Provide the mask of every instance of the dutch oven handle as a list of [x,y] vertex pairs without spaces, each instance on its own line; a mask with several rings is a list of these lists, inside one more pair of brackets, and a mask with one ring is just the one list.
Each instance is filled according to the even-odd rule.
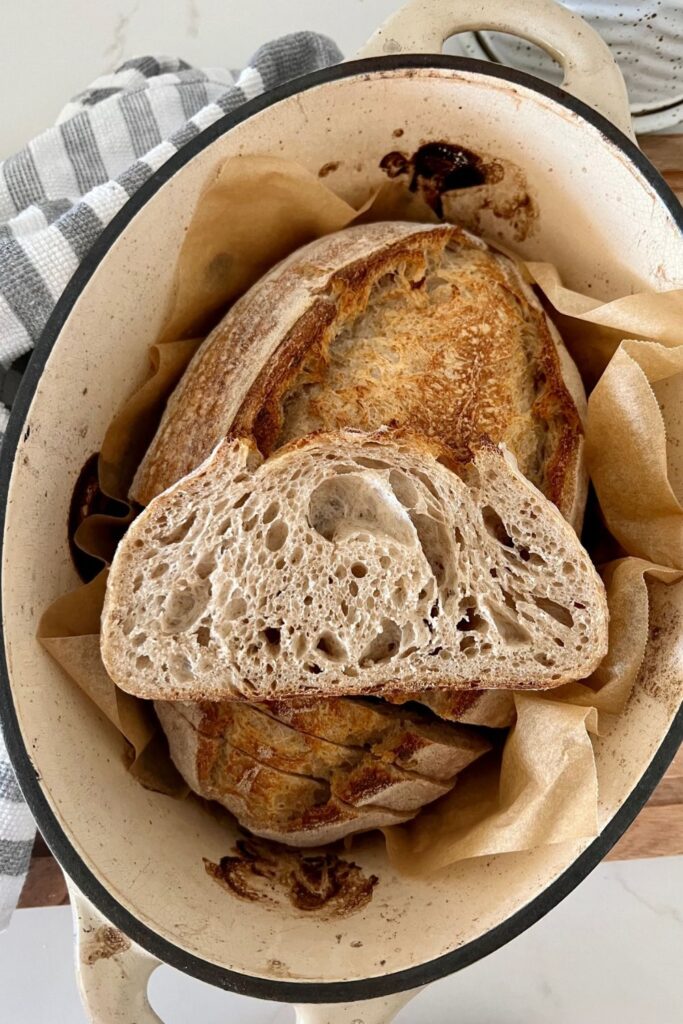
[[[150,976],[161,962],[132,941],[103,917],[66,875],[72,908],[76,935],[76,977],[82,1002],[90,1024],[164,1024],[148,1002],[147,989]],[[347,1004],[317,1005],[299,1005],[295,1007],[297,1024],[390,1024],[400,1009],[418,992],[412,991],[383,998]]]
[[580,17],[553,0],[440,0],[409,0],[404,6],[386,20],[356,56],[362,58],[402,53],[441,53],[444,40],[460,32],[487,30],[504,32],[537,44],[561,64],[564,74],[562,88],[604,115],[626,135],[634,139],[626,87],[621,73],[607,45],[595,30]]

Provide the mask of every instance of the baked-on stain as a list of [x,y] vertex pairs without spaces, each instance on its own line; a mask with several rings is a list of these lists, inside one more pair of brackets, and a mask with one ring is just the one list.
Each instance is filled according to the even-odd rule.
[[85,965],[92,966],[100,960],[110,958],[115,955],[127,951],[131,946],[131,940],[120,931],[111,925],[103,925],[95,930],[92,936],[83,946],[81,953],[81,960]]
[[318,176],[322,178],[326,177],[329,174],[337,170],[340,165],[340,161],[330,161],[321,166],[318,172]]
[[[460,145],[444,141],[435,141],[423,144],[410,156],[398,150],[387,153],[380,161],[379,167],[392,179],[404,175],[409,176],[408,189],[414,193],[419,193],[440,218],[453,219],[474,231],[479,231],[481,211],[488,210],[494,218],[510,222],[516,240],[521,241],[527,236],[537,215],[537,209],[528,191],[521,171],[508,161],[486,157]],[[476,194],[476,201],[457,202],[467,189],[480,189]],[[444,209],[443,198],[449,196],[449,209]],[[501,186],[496,191],[492,186]]]
[[260,902],[269,907],[289,906],[306,913],[315,913],[324,918],[345,917],[367,906],[379,881],[376,875],[366,876],[357,864],[345,860],[330,852],[306,853],[263,839],[251,837],[238,840],[233,856],[224,856],[217,865],[204,857],[205,871],[223,887],[239,898],[251,902]]
[[420,190],[426,200],[439,216],[443,215],[441,196],[444,192],[481,185],[487,182],[487,166],[478,155],[465,147],[445,142],[433,142],[422,145],[410,158],[398,151],[387,153],[380,162],[380,166],[390,178],[394,178],[401,174],[411,174],[409,189],[414,192]]

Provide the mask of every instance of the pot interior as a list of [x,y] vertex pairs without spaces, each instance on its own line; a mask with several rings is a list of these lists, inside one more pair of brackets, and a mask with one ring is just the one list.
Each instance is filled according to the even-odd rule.
[[[377,837],[354,843],[352,860],[380,880],[368,905],[342,918],[239,899],[206,874],[202,858],[217,861],[232,850],[236,832],[191,801],[180,802],[145,790],[125,771],[121,738],[35,641],[38,619],[49,602],[78,584],[67,545],[66,519],[72,489],[85,460],[98,449],[112,415],[146,375],[148,345],[154,341],[172,291],[174,261],[200,191],[224,158],[242,153],[280,154],[304,162],[314,173],[331,166],[327,180],[344,198],[358,203],[387,178],[379,163],[391,150],[410,155],[426,142],[443,141],[514,164],[538,214],[521,230],[513,217],[491,218],[483,227],[528,257],[555,261],[568,285],[598,297],[621,295],[645,286],[661,289],[683,286],[683,241],[670,211],[646,178],[601,131],[539,92],[477,71],[443,66],[433,68],[385,69],[326,81],[264,109],[197,152],[131,219],[94,271],[61,328],[28,411],[14,463],[7,508],[3,572],[4,628],[12,695],[24,743],[38,774],[40,787],[78,856],[120,904],[163,938],[209,962],[248,975],[285,980],[339,981],[385,975],[424,963],[475,940],[530,902],[575,860],[588,841],[462,863],[424,882],[399,878],[390,870]],[[597,740],[601,823],[605,826],[635,787],[668,731],[683,693],[680,648],[683,585],[653,585],[652,640],[641,676],[625,713]]]

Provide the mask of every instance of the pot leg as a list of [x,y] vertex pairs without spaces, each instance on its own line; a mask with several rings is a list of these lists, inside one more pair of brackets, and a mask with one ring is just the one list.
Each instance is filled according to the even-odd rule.
[[92,1024],[163,1024],[148,1002],[147,987],[150,976],[159,964],[158,960],[142,949],[106,920],[66,877],[73,913],[76,937],[75,964],[77,983],[86,1014]]
[[389,1024],[403,1007],[423,989],[416,989],[372,1000],[340,1004],[316,1005],[296,1005],[296,1024]]

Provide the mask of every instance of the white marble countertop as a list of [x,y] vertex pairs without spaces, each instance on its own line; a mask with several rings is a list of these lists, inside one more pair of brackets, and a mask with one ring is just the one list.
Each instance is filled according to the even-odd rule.
[[[580,887],[544,919],[506,947],[460,973],[431,985],[401,1011],[396,1024],[681,1024],[683,1016],[683,857],[601,864]],[[0,936],[0,1019],[12,1024],[86,1024],[73,977],[70,909],[64,907],[17,911],[7,932]],[[292,1008],[225,993],[187,977],[168,967],[162,967],[152,976],[149,999],[166,1024],[294,1024]]]
[[[66,101],[89,84],[96,77],[113,69],[124,59],[144,53],[177,55],[200,67],[241,68],[260,44],[281,34],[306,28],[332,36],[346,56],[352,56],[389,14],[398,8],[403,0],[250,0],[246,3],[230,0],[52,0],[7,0],[3,5],[2,32],[0,36],[0,93],[4,110],[0,122],[0,159],[21,148],[27,140],[51,124]],[[451,53],[459,50],[453,39],[444,48]],[[604,14],[610,5],[595,3],[594,8]],[[574,6],[586,6],[585,0],[574,0]]]
[[2,32],[0,36],[0,89],[3,111],[0,121],[0,158],[17,150],[31,137],[51,124],[67,99],[87,86],[95,77],[111,70],[126,58],[145,53],[177,55],[200,67],[242,68],[256,48],[271,37],[302,29],[318,30],[332,37],[346,55],[352,55],[390,13],[398,7],[400,0],[251,0],[247,4],[233,0],[32,0],[7,0],[2,6]]

